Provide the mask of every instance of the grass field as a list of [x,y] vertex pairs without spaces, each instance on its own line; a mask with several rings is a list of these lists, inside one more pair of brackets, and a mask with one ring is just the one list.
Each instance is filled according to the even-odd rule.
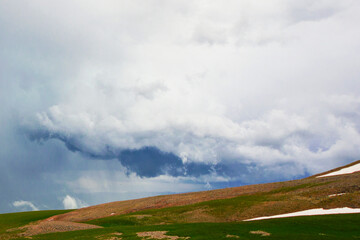
[[[161,225],[138,226],[126,225],[117,225],[118,222],[111,224],[107,223],[103,229],[98,229],[48,234],[33,236],[33,239],[64,239],[62,240],[71,239],[111,239],[114,233],[118,232],[123,234],[117,239],[143,239],[138,237],[135,233],[149,231],[168,231],[167,235],[172,235],[182,237],[190,237],[190,239],[205,239],[209,240],[214,239],[284,239],[288,240],[293,239],[360,239],[360,214],[345,214],[341,215],[316,216],[306,217],[301,217],[282,219],[275,219],[250,222],[228,223],[197,223],[183,224]],[[259,234],[250,233],[260,231],[271,234],[268,236],[263,236]],[[18,218],[19,214],[14,214],[14,218]],[[4,217],[0,215],[3,224]],[[37,214],[34,218],[39,219]],[[21,240],[27,238],[17,238]]]
[[[52,216],[64,213],[69,212],[69,210],[50,210],[48,211],[42,211],[28,212],[12,213],[4,214],[0,214],[0,239],[7,239],[7,237],[10,237],[14,235],[20,231],[14,229],[17,228],[25,225],[31,222],[44,219]],[[9,229],[13,229],[15,230],[13,231],[9,231]]]
[[[205,239],[209,240],[214,239],[295,239],[360,239],[360,214],[343,214],[339,215],[315,216],[277,219],[249,222],[227,223],[192,223],[180,224],[158,225],[142,225],[138,222],[131,222],[121,221],[117,218],[110,218],[102,222],[97,223],[105,228],[59,233],[55,233],[33,236],[32,239],[64,239],[62,240],[71,239],[104,239],[144,239],[137,236],[138,232],[159,231],[168,231],[167,235],[183,237],[190,237],[190,239]],[[40,211],[38,212],[32,212],[5,214],[0,214],[0,228],[2,234],[7,229],[20,226],[30,222],[46,218],[65,211]],[[9,234],[7,238],[4,234],[3,239],[11,239]],[[122,235],[114,235],[114,233],[121,233]],[[27,238],[16,238],[19,239],[29,239]],[[264,233],[269,235],[263,236]]]

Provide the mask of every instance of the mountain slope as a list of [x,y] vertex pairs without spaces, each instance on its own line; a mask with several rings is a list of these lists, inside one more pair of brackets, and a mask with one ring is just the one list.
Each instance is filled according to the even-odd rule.
[[[247,217],[258,217],[259,214],[263,215],[269,211],[265,208],[280,209],[275,213],[279,214],[291,211],[296,211],[305,210],[314,207],[322,207],[326,208],[341,207],[360,207],[360,200],[359,196],[360,186],[360,172],[349,174],[318,178],[319,176],[345,168],[360,163],[360,160],[351,164],[323,173],[303,179],[283,182],[252,185],[208,191],[159,196],[140,199],[107,203],[80,209],[61,215],[55,216],[54,220],[81,222],[102,218],[153,209],[160,209],[178,206],[187,206],[208,201],[248,196],[252,196],[252,198],[266,198],[253,207],[252,211],[240,214],[235,220],[241,220]],[[218,221],[225,221],[225,218]]]
[[[208,191],[179,194],[160,196],[102,204],[80,209],[54,216],[27,226],[27,230],[23,235],[30,236],[34,234],[56,232],[64,229],[68,231],[88,228],[126,226],[155,226],[191,223],[214,222],[240,222],[247,219],[276,215],[318,208],[360,208],[360,172],[339,175],[318,177],[353,166],[360,163],[357,161],[349,165],[303,179],[283,182],[252,185]],[[79,226],[78,223],[86,223]]]

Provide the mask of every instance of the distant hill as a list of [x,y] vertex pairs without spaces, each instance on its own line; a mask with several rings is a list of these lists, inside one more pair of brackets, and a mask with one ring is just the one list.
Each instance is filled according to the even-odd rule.
[[133,226],[172,226],[177,224],[200,223],[238,223],[249,219],[296,212],[312,209],[320,209],[349,208],[353,209],[360,208],[360,160],[351,164],[306,178],[297,180],[237,187],[206,191],[180,194],[158,196],[139,199],[107,203],[79,209],[61,214],[55,215],[31,224],[22,229],[24,237],[39,234],[87,229],[96,229],[100,227]]
[[[348,165],[309,177],[304,179],[282,182],[251,185],[207,191],[151,197],[133,200],[114,202],[102,204],[80,209],[64,214],[53,217],[54,220],[81,222],[118,215],[132,213],[152,209],[162,209],[177,206],[187,206],[193,210],[199,210],[201,205],[213,200],[224,200],[223,203],[235,204],[237,198],[241,203],[247,197],[250,201],[254,200],[255,202],[243,210],[238,208],[231,209],[231,213],[227,213],[228,217],[212,216],[208,216],[217,221],[235,221],[271,214],[278,214],[318,207],[328,208],[341,207],[360,207],[360,200],[359,196],[360,184],[360,172],[352,174],[337,175],[329,177],[318,177],[320,176],[334,172],[356,165],[360,165],[360,160]],[[191,215],[183,212],[184,221],[196,222],[198,221],[184,216]],[[335,198],[328,195],[344,194]],[[209,212],[209,210],[203,210],[203,212]],[[197,203],[203,204],[192,205]]]

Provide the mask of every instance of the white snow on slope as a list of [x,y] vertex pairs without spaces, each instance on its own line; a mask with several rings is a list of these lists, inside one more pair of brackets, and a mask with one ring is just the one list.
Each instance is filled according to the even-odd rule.
[[333,194],[327,196],[329,197],[341,196],[347,193],[337,193],[339,194]]
[[341,169],[337,171],[326,174],[325,175],[317,176],[317,178],[323,177],[334,176],[338,175],[349,174],[360,171],[360,163],[359,163],[357,164],[356,164],[352,166]]
[[306,216],[319,215],[338,214],[358,213],[360,213],[360,208],[352,208],[344,207],[344,208],[324,209],[323,208],[311,209],[297,212],[270,216],[261,217],[244,220],[242,221],[251,221],[267,219],[278,218],[294,217],[299,216]]

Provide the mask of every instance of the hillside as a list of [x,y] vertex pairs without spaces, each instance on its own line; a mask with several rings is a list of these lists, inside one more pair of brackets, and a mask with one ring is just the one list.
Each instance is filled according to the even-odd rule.
[[[110,217],[153,209],[161,209],[179,206],[186,206],[194,211],[210,212],[204,210],[199,206],[203,205],[210,206],[218,203],[214,200],[222,200],[220,204],[227,205],[231,208],[238,202],[248,202],[253,206],[246,206],[246,210],[242,211],[238,208],[226,217],[217,216],[209,221],[237,221],[270,214],[278,214],[318,207],[328,208],[343,207],[360,207],[360,172],[358,173],[319,178],[319,176],[337,171],[342,168],[346,168],[360,163],[360,160],[346,166],[303,179],[291,181],[252,185],[208,191],[180,194],[159,196],[127,201],[122,201],[103,204],[80,209],[61,215],[55,216],[53,220],[81,222],[102,218]],[[183,212],[183,216],[189,215],[189,217],[184,217],[184,221],[196,222],[208,219],[192,219],[190,212]],[[331,197],[335,194],[343,194],[339,196]]]
[[[93,229],[87,231],[104,231],[109,228],[138,226],[145,229],[153,227],[159,228],[173,226],[180,224],[201,224],[205,223],[228,224],[232,223],[241,224],[243,220],[289,213],[311,209],[360,208],[360,173],[356,169],[360,164],[360,160],[346,166],[303,179],[283,182],[252,185],[208,191],[160,196],[102,204],[55,215],[29,225],[22,229],[18,229],[24,237],[53,232],[65,232],[74,230]],[[113,235],[114,239],[120,238]],[[356,216],[360,214],[349,214]],[[357,171],[349,171],[354,169]]]

